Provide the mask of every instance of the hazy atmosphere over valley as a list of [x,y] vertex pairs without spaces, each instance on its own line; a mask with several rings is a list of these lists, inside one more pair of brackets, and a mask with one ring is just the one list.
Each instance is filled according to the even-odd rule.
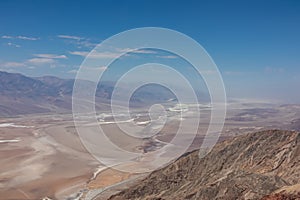
[[192,199],[207,200],[296,200],[300,199],[300,24],[300,2],[296,0],[234,1],[168,1],[107,0],[99,1],[35,1],[5,0],[0,2],[0,200],[123,200],[127,199],[146,200]]

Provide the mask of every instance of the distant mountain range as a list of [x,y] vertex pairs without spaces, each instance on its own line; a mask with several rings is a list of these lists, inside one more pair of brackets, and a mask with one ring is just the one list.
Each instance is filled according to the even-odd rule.
[[[74,79],[62,79],[54,76],[34,77],[29,77],[16,73],[9,73],[0,71],[0,116],[11,116],[27,114],[44,113],[51,113],[55,112],[62,113],[71,111],[72,103],[72,96]],[[167,89],[153,85],[145,87],[134,94],[131,100],[134,106],[143,106],[151,103],[164,102],[168,101],[170,99],[176,99],[176,97]],[[101,83],[98,87],[96,93],[96,107],[99,109],[108,109],[110,100],[114,87],[114,83],[107,81]]]
[[252,199],[275,200],[296,200],[300,199],[300,135],[298,132],[286,131],[273,130],[269,131],[263,131],[240,136],[217,144],[207,156],[201,159],[198,156],[198,150],[184,155],[180,158],[167,166],[152,173],[141,181],[119,193],[111,197],[110,200],[123,200],[127,199],[136,200],[180,200],[187,199],[192,200],[196,199],[203,200],[248,200]]

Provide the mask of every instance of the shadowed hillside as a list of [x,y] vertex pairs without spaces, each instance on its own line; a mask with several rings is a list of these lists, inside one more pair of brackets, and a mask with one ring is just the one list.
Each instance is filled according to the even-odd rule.
[[[25,114],[48,113],[58,112],[59,113],[71,112],[72,104],[72,96],[74,81],[73,79],[62,79],[54,76],[34,77],[28,77],[21,74],[2,72],[0,70],[0,117],[7,117]],[[175,97],[169,90],[154,85],[150,85],[136,91],[133,96],[130,102],[131,106],[140,107],[147,105],[151,105],[155,103],[164,102]],[[114,89],[115,83],[107,81],[103,81],[98,86],[96,92],[96,106],[97,110],[107,110],[109,106],[111,96]],[[90,81],[83,81],[85,87],[93,87]],[[127,90],[126,86],[124,86],[124,90]]]

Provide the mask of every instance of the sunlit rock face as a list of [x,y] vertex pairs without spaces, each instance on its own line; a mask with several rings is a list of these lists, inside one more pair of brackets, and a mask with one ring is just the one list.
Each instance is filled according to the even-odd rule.
[[[272,130],[258,132],[236,137],[218,144],[206,157],[199,159],[197,150],[191,153],[183,156],[165,168],[156,171],[134,186],[127,189],[109,198],[114,200],[119,199],[201,199],[205,200],[218,199],[260,199],[286,186],[294,185],[300,182],[300,136],[298,132]],[[265,199],[277,199],[272,197]]]

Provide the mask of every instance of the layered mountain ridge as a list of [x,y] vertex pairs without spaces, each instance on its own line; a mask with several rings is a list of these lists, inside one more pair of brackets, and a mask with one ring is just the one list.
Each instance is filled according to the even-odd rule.
[[[25,114],[48,113],[62,113],[71,112],[72,106],[72,96],[74,83],[75,79],[64,79],[52,76],[34,77],[28,77],[21,74],[4,72],[0,71],[0,117],[7,117]],[[138,106],[142,106],[153,103],[166,101],[175,97],[171,92],[166,89],[153,86],[149,86],[136,92],[131,99],[133,103],[130,105]],[[96,107],[100,110],[105,110],[109,108],[111,96],[114,89],[115,83],[110,81],[102,81],[98,86],[96,92]],[[83,84],[87,87],[91,86],[91,82],[87,81]],[[124,86],[124,90],[126,90],[126,86]]]

